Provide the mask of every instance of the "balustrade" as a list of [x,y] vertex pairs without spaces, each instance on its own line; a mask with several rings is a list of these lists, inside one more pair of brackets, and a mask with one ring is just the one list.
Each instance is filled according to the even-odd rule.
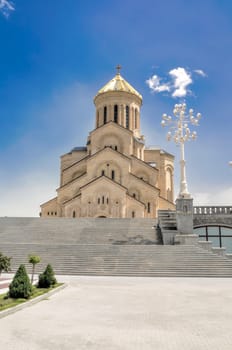
[[194,206],[193,211],[194,215],[232,215],[232,206]]

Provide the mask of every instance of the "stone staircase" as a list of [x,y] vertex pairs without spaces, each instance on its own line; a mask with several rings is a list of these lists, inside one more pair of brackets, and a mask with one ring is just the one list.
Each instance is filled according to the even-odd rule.
[[41,272],[48,263],[52,264],[56,274],[104,276],[134,276],[175,277],[232,277],[232,260],[214,254],[196,245],[160,245],[154,227],[154,220],[146,219],[71,219],[1,218],[0,223],[0,252],[12,257],[12,270],[15,272],[21,262],[25,264],[30,274],[31,266],[27,262],[29,254],[35,254],[40,256],[42,260],[36,267],[37,272]]
[[62,244],[71,243],[116,244],[158,244],[158,238],[156,228],[157,221],[154,219],[141,219],[137,218],[131,219],[115,219],[93,218],[82,218],[78,219],[60,218],[0,218],[0,244],[6,242],[25,243]]
[[165,245],[171,245],[175,243],[175,237],[178,233],[176,219],[176,211],[168,210],[159,210],[158,213],[158,225],[160,230],[160,234],[162,237],[162,243]]
[[176,246],[148,245],[121,245],[99,244],[64,244],[60,245],[28,244],[1,244],[1,250],[4,254],[13,256],[12,263],[12,270],[15,271],[21,263],[25,264],[29,273],[32,267],[27,262],[28,253],[32,253],[41,256],[42,262],[35,268],[38,272],[42,271],[48,263],[52,264],[56,274],[74,275],[115,276],[150,276],[159,277],[163,276],[170,277],[232,277],[232,261],[204,250],[197,246],[180,245]]

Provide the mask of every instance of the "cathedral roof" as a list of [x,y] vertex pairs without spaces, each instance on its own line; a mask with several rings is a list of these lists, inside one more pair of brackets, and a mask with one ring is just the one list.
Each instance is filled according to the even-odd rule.
[[121,91],[130,93],[135,95],[141,99],[142,101],[142,95],[137,91],[121,76],[119,72],[114,76],[115,77],[111,80],[99,90],[95,98],[99,95],[107,92],[116,91]]

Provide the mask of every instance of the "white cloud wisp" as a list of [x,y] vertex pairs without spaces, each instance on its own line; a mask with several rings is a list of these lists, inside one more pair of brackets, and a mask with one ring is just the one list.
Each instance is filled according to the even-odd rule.
[[161,79],[156,75],[153,75],[152,77],[147,80],[146,81],[147,84],[152,91],[159,93],[159,92],[170,91],[170,87],[169,84],[162,84],[160,83]]
[[15,10],[15,8],[12,2],[11,2],[7,0],[0,0],[0,11],[5,17],[9,17],[10,13],[11,12]]
[[200,69],[196,69],[195,71],[194,69],[194,72],[203,77],[206,77],[207,75],[204,71]]

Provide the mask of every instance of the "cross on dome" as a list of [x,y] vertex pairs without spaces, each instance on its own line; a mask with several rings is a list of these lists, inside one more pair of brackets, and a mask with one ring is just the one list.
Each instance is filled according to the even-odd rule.
[[120,71],[122,67],[119,63],[116,67],[117,73],[118,74],[120,75]]

